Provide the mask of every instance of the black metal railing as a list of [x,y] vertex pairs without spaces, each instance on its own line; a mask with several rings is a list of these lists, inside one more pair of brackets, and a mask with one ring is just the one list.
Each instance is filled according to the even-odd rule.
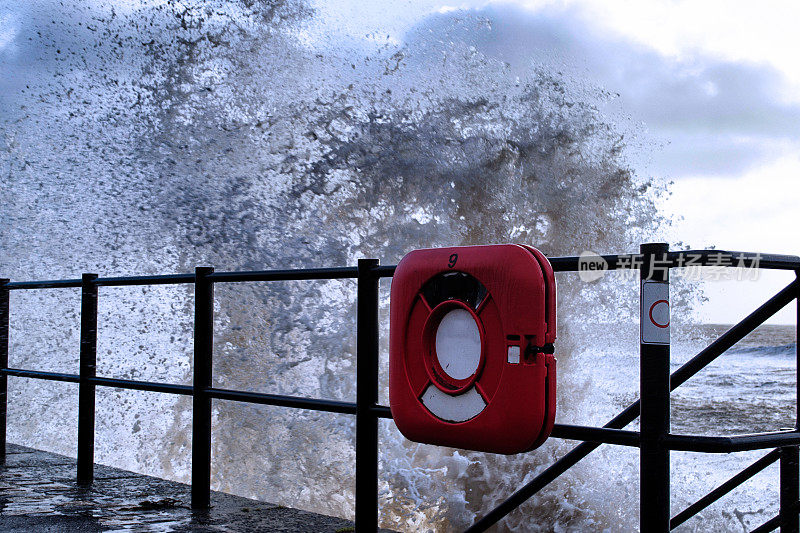
[[[380,266],[376,259],[361,259],[356,267],[236,272],[216,272],[210,267],[198,267],[193,274],[101,278],[87,273],[80,279],[16,282],[0,278],[0,459],[5,460],[7,391],[8,376],[77,383],[79,388],[77,478],[80,483],[93,482],[95,414],[95,387],[101,386],[193,396],[191,492],[192,508],[208,508],[210,501],[211,443],[211,405],[216,399],[356,415],[356,462],[355,521],[358,532],[378,530],[378,418],[392,418],[389,408],[378,404],[378,280],[393,276],[394,266]],[[669,393],[694,375],[800,295],[800,257],[710,250],[669,252],[665,243],[641,246],[640,254],[599,256],[609,270],[624,268],[640,269],[640,279],[668,283],[670,269],[686,266],[685,257],[692,256],[692,266],[738,266],[795,271],[796,279],[673,373],[669,375],[669,345],[640,344],[641,397],[602,427],[555,424],[552,437],[583,441],[471,526],[469,532],[485,531],[603,444],[640,447],[640,522],[642,531],[668,531],[682,524],[777,460],[780,465],[780,514],[753,531],[798,532],[800,477],[797,454],[800,443],[800,411],[794,429],[758,434],[720,437],[670,434],[669,427]],[[218,283],[356,278],[357,282],[357,402],[349,402],[223,389],[212,387],[214,285]],[[100,286],[195,284],[193,385],[189,386],[96,376],[97,304]],[[8,367],[10,306],[9,290],[81,288],[81,325],[79,371],[77,375]],[[724,453],[772,448],[769,453],[670,519],[669,451],[673,450]],[[573,272],[581,270],[581,257],[550,257],[555,272]],[[640,432],[622,429],[640,416]],[[800,378],[796,390],[800,399]]]

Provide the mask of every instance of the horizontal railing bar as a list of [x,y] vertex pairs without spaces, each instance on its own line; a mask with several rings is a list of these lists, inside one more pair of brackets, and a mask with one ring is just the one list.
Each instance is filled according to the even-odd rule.
[[174,394],[185,395],[192,395],[192,387],[188,385],[183,385],[131,380],[103,377],[89,377],[88,382],[95,385],[117,388]]
[[686,451],[708,453],[729,453],[762,449],[800,444],[800,430],[787,431],[723,437],[713,436],[678,435],[672,434],[666,436],[665,443],[669,449],[679,451]]
[[237,272],[214,272],[207,277],[215,282],[236,282],[259,281],[307,280],[318,280],[331,279],[356,278],[358,274],[358,267],[335,267],[331,268],[293,269],[281,270],[247,271]]
[[[791,270],[800,269],[800,257],[796,256],[715,250],[690,250],[668,252],[666,266],[673,268],[688,266],[717,266],[732,267],[743,266],[748,267],[755,266],[766,269],[780,269]],[[641,263],[639,254],[611,254],[598,256],[606,262],[608,270],[625,269],[638,269]],[[564,256],[562,257],[547,257],[555,272],[567,272],[580,270],[581,256]],[[382,277],[392,277],[397,266],[387,265],[378,268],[377,273]],[[691,265],[687,265],[689,259],[691,259]]]
[[[97,385],[118,388],[188,395],[192,395],[192,388],[189,386],[122,379],[102,377],[93,377],[88,379],[88,382]],[[22,369],[6,368],[0,370],[0,374],[19,377],[76,383],[79,383],[80,379],[79,375],[38,371]]]
[[[357,277],[357,267],[337,267],[329,268],[227,272],[216,272],[209,277],[214,281],[219,282],[302,280],[353,278]],[[194,274],[171,274],[163,275],[109,277],[98,278],[95,282],[99,286],[124,286],[192,283],[196,280]],[[49,281],[12,282],[6,284],[11,289],[58,288],[81,287],[81,280],[51,280]]]
[[17,282],[10,282],[4,285],[10,290],[33,289],[66,288],[78,288],[82,286],[82,279],[66,279],[64,280],[27,281]]
[[11,376],[45,380],[77,383],[81,380],[78,375],[74,374],[59,373],[21,369],[11,368],[0,368],[0,374]]
[[[602,428],[586,426],[561,424],[554,424],[550,437],[565,439],[610,444],[622,445],[635,447],[639,447],[639,432],[621,430],[621,429]],[[390,407],[381,405],[374,405],[371,410],[375,415],[381,418],[389,419],[393,418]]]
[[674,529],[688,520],[760,472],[778,460],[780,453],[779,449],[775,449],[770,452],[735,475],[718,487],[714,489],[706,495],[679,513],[670,520],[670,529]]
[[551,433],[551,437],[595,443],[621,445],[635,447],[639,447],[640,443],[640,433],[635,431],[629,431],[620,429],[604,428],[586,426],[559,424],[555,424]]
[[231,390],[227,389],[211,388],[206,390],[212,398],[235,401],[277,406],[312,410],[345,414],[356,414],[356,404],[351,402],[308,398],[281,395]]
[[379,405],[375,405],[370,409],[373,414],[380,418],[389,419],[394,419],[392,414],[389,406]]
[[[716,437],[681,435],[668,435],[667,445],[673,450],[727,453],[737,451],[745,451],[800,443],[800,431],[786,431],[759,434],[724,437]],[[349,414],[355,414],[355,403],[347,402],[212,388],[208,391],[212,398]],[[601,428],[575,425],[555,424],[551,437],[584,441],[590,443],[601,443],[638,446],[639,433],[606,427]],[[192,394],[192,386],[102,377],[89,378],[90,383],[101,386],[137,390],[188,395]],[[78,375],[6,368],[0,370],[5,375],[77,383],[79,379]],[[389,406],[376,405],[371,409],[380,418],[392,418]]]
[[[735,267],[740,266],[770,269],[780,269],[791,270],[800,269],[800,257],[787,255],[771,254],[717,250],[689,250],[668,252],[666,263],[659,262],[659,266],[668,266],[673,269],[685,266],[714,266]],[[611,254],[596,256],[603,259],[607,264],[607,270],[626,269],[638,269],[641,263],[639,254]],[[581,257],[577,256],[547,257],[555,272],[567,272],[580,270]],[[393,276],[396,266],[387,265],[378,268],[378,273],[383,277]]]
[[[796,279],[740,322],[724,333],[713,343],[673,373],[670,379],[670,391],[675,389],[718,357],[728,348],[743,338],[795,298],[799,283]],[[592,442],[584,442],[574,448],[522,487],[467,529],[467,533],[475,533],[484,531],[508,514],[600,446],[600,444]],[[603,427],[621,429],[639,416],[640,408],[640,401],[636,400]]]
[[380,265],[373,269],[377,277],[381,278],[392,277],[394,274],[396,269],[396,265]]
[[[792,255],[771,254],[735,251],[715,250],[687,250],[685,251],[673,251],[668,253],[668,260],[672,262],[672,267],[689,266],[684,264],[685,258],[698,258],[690,265],[738,267],[736,266],[755,267],[762,269],[772,269],[795,270],[800,268],[800,257]],[[731,264],[720,264],[720,259],[731,260]]]
[[[786,255],[717,250],[688,250],[668,252],[665,262],[659,261],[657,266],[667,266],[671,268],[677,268],[686,266],[755,267],[762,269],[774,269],[793,270],[800,269],[800,257]],[[641,256],[637,254],[613,254],[596,256],[602,258],[607,264],[607,270],[624,269],[638,269],[641,265]],[[573,256],[571,257],[547,257],[555,272],[563,272],[576,271],[580,269],[581,257]]]
[[[212,388],[207,390],[212,398],[278,406],[348,414],[355,414],[356,404],[351,402],[308,398],[224,389]],[[89,382],[96,385],[117,388],[188,395],[192,395],[192,386],[141,381],[102,377],[92,377]],[[37,371],[21,369],[7,368],[0,370],[1,374],[29,378],[79,383],[79,375]],[[384,418],[391,418],[390,407],[377,405],[372,408]]]
[[[554,424],[551,437],[564,439],[630,446],[635,447],[639,447],[639,432],[620,430],[621,429],[602,428],[586,426],[561,424]],[[374,405],[371,410],[375,415],[381,418],[389,419],[393,418],[390,407],[381,405]]]
[[[580,270],[580,266],[581,258],[577,256],[567,256],[563,257],[547,257],[548,261],[550,262],[554,272],[567,272]],[[638,263],[634,259],[638,254],[613,254],[611,255],[605,255],[595,256],[603,259],[607,265],[607,269],[612,270],[620,268],[624,265],[630,268]]]
[[[223,389],[213,388],[207,390],[212,398],[253,403],[305,409],[346,414],[355,414],[356,404],[351,402],[308,398]],[[192,395],[192,387],[188,385],[181,385],[131,380],[103,377],[92,377],[89,382],[96,385],[117,388],[188,395]],[[78,383],[79,375],[37,371],[20,369],[6,368],[0,369],[0,373],[12,376]],[[375,411],[389,414],[383,418],[391,418],[391,413],[388,406],[374,406]]]
[[194,283],[195,279],[194,274],[171,274],[169,275],[126,276],[120,277],[110,277],[98,278],[95,283],[99,286],[126,286],[149,285],[177,284]]
[[[757,266],[757,268],[795,270],[800,269],[800,257],[788,255],[718,250],[689,250],[668,252],[666,265],[672,268],[686,266],[686,258],[692,257],[691,266],[721,266],[736,267],[743,261],[745,266]],[[332,267],[328,268],[294,269],[228,272],[216,272],[210,275],[210,279],[219,282],[298,280],[357,278],[357,267]],[[97,278],[97,284],[103,286],[147,285],[194,283],[194,273],[165,275],[108,277]],[[81,287],[81,279],[10,282],[5,285],[11,290],[28,289]],[[599,256],[607,263],[609,270],[639,267],[638,254],[611,254]],[[577,256],[548,257],[554,271],[558,272],[579,271],[581,258]],[[377,277],[392,277],[396,269],[396,265],[382,265],[374,269]],[[731,262],[722,264],[720,259]]]

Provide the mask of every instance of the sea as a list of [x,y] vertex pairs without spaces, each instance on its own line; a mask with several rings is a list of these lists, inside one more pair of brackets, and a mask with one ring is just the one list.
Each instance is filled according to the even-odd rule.
[[[730,435],[771,431],[783,428],[794,428],[796,421],[796,354],[796,325],[762,325],[689,381],[672,393],[672,432],[679,433],[709,435]],[[697,339],[713,339],[729,329],[729,325],[705,324],[696,327]],[[672,357],[673,371],[694,353],[680,348]]]
[[[671,429],[672,433],[706,435],[738,435],[795,428],[797,418],[797,329],[795,325],[762,325],[710,365],[671,394]],[[683,525],[681,531],[750,531],[777,514],[779,468],[774,464]],[[732,454],[700,454],[685,452],[672,452],[672,470],[675,481],[672,486],[672,503],[673,515],[706,492],[765,454],[766,450]],[[697,339],[714,339],[730,327],[726,325],[702,325],[696,327]],[[673,351],[672,364],[673,371],[694,353],[686,348]]]

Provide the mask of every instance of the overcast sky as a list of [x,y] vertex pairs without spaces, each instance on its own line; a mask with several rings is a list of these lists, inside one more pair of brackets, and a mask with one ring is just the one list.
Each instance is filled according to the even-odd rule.
[[[576,79],[584,79],[618,95],[609,111],[622,114],[647,142],[630,153],[633,165],[642,173],[674,182],[663,208],[675,217],[675,226],[663,234],[666,240],[702,247],[793,254],[800,252],[800,209],[800,64],[795,53],[800,47],[800,4],[793,2],[731,2],[578,0],[574,1],[440,2],[415,1],[362,3],[357,1],[319,2],[317,8],[325,39],[336,39],[330,32],[333,20],[344,38],[371,40],[375,32],[386,34],[393,41],[410,44],[431,35],[468,42],[481,52],[507,62],[522,71],[533,63],[549,65]],[[787,273],[768,273],[755,282],[714,282],[705,286],[711,301],[702,308],[704,321],[735,322],[795,277]],[[464,16],[484,17],[490,22],[485,27],[458,24]],[[794,310],[786,308],[777,319],[781,322],[794,322]]]

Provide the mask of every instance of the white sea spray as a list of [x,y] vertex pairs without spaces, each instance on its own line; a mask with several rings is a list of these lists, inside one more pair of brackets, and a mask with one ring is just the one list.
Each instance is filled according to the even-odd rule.
[[[456,39],[410,32],[407,42],[326,46],[310,34],[314,11],[300,2],[142,2],[126,5],[41,3],[21,10],[26,23],[14,53],[3,51],[5,64],[17,73],[4,100],[0,169],[3,191],[0,274],[19,280],[76,277],[84,270],[104,275],[184,272],[204,263],[228,270],[350,265],[360,257],[378,257],[388,265],[417,247],[502,242],[531,243],[551,255],[633,251],[665,223],[654,204],[663,187],[635,174],[625,161],[627,125],[612,122],[599,108],[611,97],[606,91],[535,64],[524,77]],[[347,280],[217,286],[214,381],[219,387],[347,400],[355,399],[355,283]],[[352,417],[226,402],[214,402],[213,488],[348,518],[353,514],[354,424]],[[529,455],[506,457],[409,443],[387,422],[380,423],[382,524],[399,530],[461,530],[559,457],[573,444],[554,440]],[[559,275],[559,422],[603,423],[637,395],[635,284],[612,276],[592,284]],[[101,289],[98,367],[101,375],[190,384],[192,287]],[[635,452],[606,447],[596,452],[506,519],[500,528],[513,531],[631,530],[639,519]],[[187,482],[189,473],[191,404],[186,398],[99,389],[96,447],[98,461]],[[74,372],[77,368],[78,293],[66,291],[12,294],[12,361],[16,366]],[[68,454],[75,450],[75,391],[67,385],[11,380],[10,440]],[[386,403],[388,280],[382,284],[381,395]],[[720,530],[739,523],[739,515],[716,513],[707,518]],[[454,25],[487,25],[468,16],[455,19]]]

